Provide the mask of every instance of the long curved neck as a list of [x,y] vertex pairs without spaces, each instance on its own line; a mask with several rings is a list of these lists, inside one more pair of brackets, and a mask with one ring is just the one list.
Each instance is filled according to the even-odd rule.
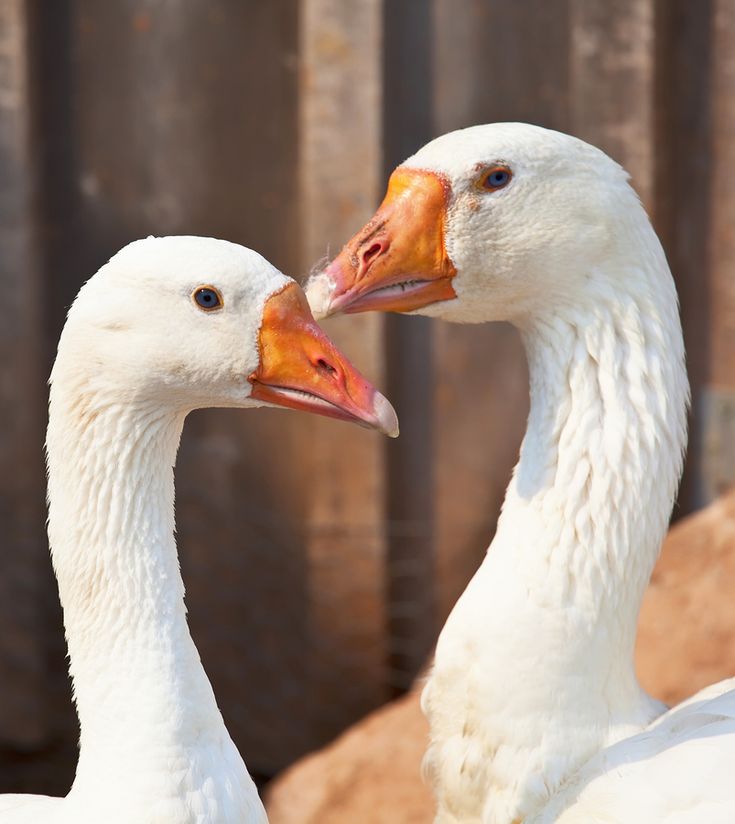
[[686,410],[688,395],[681,334],[672,286],[657,302],[643,298],[611,297],[581,311],[557,312],[552,318],[537,320],[522,330],[529,363],[531,407],[520,459],[508,491],[493,549],[513,551],[531,586],[543,588],[545,601],[588,612],[588,626],[616,626],[619,652],[631,667],[638,610],[667,526],[680,474],[686,438]]
[[478,639],[494,672],[503,673],[502,688],[493,686],[484,697],[490,735],[520,754],[512,782],[489,766],[490,787],[508,801],[508,823],[542,806],[547,796],[537,793],[536,777],[542,772],[547,791],[552,791],[593,752],[642,728],[662,709],[639,688],[635,672],[634,653],[637,621],[642,598],[665,534],[681,470],[686,434],[687,383],[673,286],[661,303],[619,298],[528,325],[523,331],[530,369],[531,405],[527,430],[491,549],[469,591],[468,616],[482,598],[485,624]]
[[174,492],[173,469],[184,417],[142,402],[117,403],[91,380],[77,379],[58,360],[51,392],[47,445],[49,484],[49,535],[64,615],[75,698],[81,726],[80,767],[101,762],[120,765],[143,754],[151,758],[207,738],[227,735],[207,678],[187,627],[182,584],[174,538]]
[[638,686],[634,665],[634,645],[640,604],[666,530],[682,466],[688,397],[683,345],[675,287],[662,249],[640,205],[626,189],[612,224],[589,269],[565,273],[559,295],[525,307],[517,320],[529,361],[531,405],[526,433],[489,552],[450,616],[438,641],[434,671],[422,699],[430,720],[432,743],[425,763],[434,778],[440,805],[460,820],[507,824],[528,820],[591,754],[641,729],[663,709]]
[[681,467],[685,439],[688,392],[676,296],[660,246],[648,244],[647,268],[618,269],[620,260],[589,281],[611,285],[595,299],[560,307],[520,325],[529,360],[531,405],[527,430],[490,550],[447,621],[438,642],[434,670],[423,697],[434,740],[425,760],[429,774],[435,777],[439,803],[460,820],[478,820],[491,809],[490,823],[505,824],[528,819],[593,752],[642,728],[662,709],[640,689],[635,675],[633,654],[639,606],[668,523]]

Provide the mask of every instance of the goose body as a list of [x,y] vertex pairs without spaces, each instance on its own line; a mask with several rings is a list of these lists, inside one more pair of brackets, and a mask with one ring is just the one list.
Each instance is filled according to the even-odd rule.
[[318,314],[376,309],[416,312],[459,322],[510,321],[521,331],[529,363],[531,404],[527,429],[490,550],[444,626],[422,702],[432,733],[424,767],[437,796],[439,824],[682,824],[735,821],[735,682],[722,682],[670,711],[643,691],[636,679],[633,656],[638,610],[670,517],[685,451],[688,390],[676,294],[663,250],[623,170],[599,150],[569,136],[524,124],[493,124],[447,134],[427,145],[394,172],[379,212],[307,290]]
[[174,237],[140,240],[123,249],[83,287],[69,314],[52,373],[47,437],[50,546],[62,603],[76,707],[80,722],[80,756],[73,786],[67,797],[0,796],[0,823],[11,824],[264,824],[267,817],[243,760],[229,736],[188,628],[174,535],[174,464],[186,413],[204,406],[292,405],[392,431],[396,421],[388,404],[343,358],[314,323],[299,288],[256,253],[234,244],[205,238]]
[[649,824],[654,821],[669,824],[731,824],[734,812],[732,777],[735,760],[735,679],[728,679],[705,689],[664,713],[643,731],[602,750],[582,766],[544,808],[542,813],[531,818],[530,824],[601,824],[624,822],[628,824]]

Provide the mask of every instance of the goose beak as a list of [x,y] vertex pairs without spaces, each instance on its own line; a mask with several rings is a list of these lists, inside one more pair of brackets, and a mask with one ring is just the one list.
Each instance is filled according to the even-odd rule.
[[348,243],[325,271],[313,277],[306,286],[307,296],[317,318],[339,313],[353,313],[374,310],[402,312],[414,311],[430,304],[457,297],[451,281],[457,272],[445,249],[445,225],[450,192],[449,182],[442,175],[421,170],[398,168],[391,176],[385,198],[375,215]]
[[337,349],[315,322],[301,288],[295,283],[289,283],[280,291],[270,296],[265,304],[259,336],[260,364],[248,379],[252,386],[251,397],[267,404],[308,411],[373,428],[391,437],[397,437],[399,431],[397,416],[389,401],[368,382]]

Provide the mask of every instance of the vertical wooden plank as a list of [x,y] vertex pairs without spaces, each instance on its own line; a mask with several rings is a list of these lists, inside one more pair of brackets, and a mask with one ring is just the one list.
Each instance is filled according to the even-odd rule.
[[[387,444],[387,514],[389,534],[387,603],[389,640],[390,685],[396,693],[408,689],[423,666],[434,644],[438,628],[436,602],[437,581],[433,547],[433,482],[432,423],[433,377],[432,322],[426,318],[386,315],[386,389],[401,418],[401,438]],[[430,5],[422,0],[406,0],[400,3],[385,3],[383,20],[383,121],[384,179],[388,177],[393,168],[413,153],[432,136],[432,57],[431,40],[433,19]]]
[[[709,279],[713,172],[712,151],[712,73],[713,47],[712,2],[705,0],[695,4],[685,0],[658,0],[656,8],[656,52],[657,64],[655,97],[657,106],[655,151],[656,185],[655,225],[664,246],[677,284],[687,356],[687,365],[692,392],[689,447],[675,518],[707,503],[702,480],[707,388],[709,379],[711,314],[713,306]],[[683,197],[680,182],[683,168],[696,184],[688,187]]]
[[478,123],[517,120],[552,128],[564,129],[568,124],[568,0],[551,3],[540,0],[526,0],[522,3],[510,3],[500,0],[435,0],[436,106],[436,128],[438,133]]
[[31,139],[27,20],[25,6],[21,0],[0,0],[0,249],[0,287],[5,303],[0,330],[0,417],[3,426],[0,441],[0,649],[0,682],[3,686],[0,708],[0,742],[20,750],[41,744],[48,731],[45,701],[46,668],[42,602],[52,596],[50,568],[45,539],[43,445],[45,384],[39,343],[41,322],[32,197],[35,180]]
[[[432,324],[435,365],[434,416],[434,504],[435,540],[441,617],[445,617],[480,562],[492,536],[505,489],[518,454],[527,408],[527,369],[518,334],[508,325],[495,324],[467,327],[450,324]],[[550,4],[539,0],[517,4],[479,0],[435,0],[435,131],[440,133],[476,123],[512,120],[528,121],[552,128],[568,129],[568,23],[566,2]]]
[[735,483],[735,279],[733,275],[735,268],[735,135],[735,3],[730,0],[713,0],[711,86],[712,91],[711,186],[708,235],[709,257],[709,304],[707,381],[698,399],[699,425],[702,452],[696,489],[697,503],[704,504],[719,496]]
[[631,175],[632,183],[649,211],[653,210],[655,131],[654,95],[655,69],[655,0],[570,0],[571,50],[570,54],[571,86],[571,127],[575,135],[600,147],[625,167]]
[[714,0],[711,85],[712,89],[712,174],[710,235],[711,277],[712,282],[711,349],[709,378],[712,385],[735,390],[735,254],[735,4],[732,0]]
[[[385,443],[381,436],[316,419],[311,422],[314,479],[303,491],[308,495],[309,517],[308,552],[311,629],[313,633],[313,676],[314,698],[310,711],[321,738],[334,734],[352,719],[380,703],[387,696],[385,587],[386,540],[385,529]],[[371,215],[382,192],[381,62],[382,0],[356,0],[348,5],[337,0],[301,0],[300,186],[303,241],[302,256],[306,267],[334,252]],[[329,321],[324,327],[379,387],[384,381],[383,319],[374,313]]]

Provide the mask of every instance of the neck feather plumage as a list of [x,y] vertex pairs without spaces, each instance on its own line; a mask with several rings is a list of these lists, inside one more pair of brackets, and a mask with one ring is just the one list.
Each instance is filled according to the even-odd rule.
[[229,741],[209,683],[188,630],[174,535],[174,494],[173,469],[184,417],[143,402],[120,403],[92,380],[76,376],[60,355],[54,370],[47,441],[49,484],[49,535],[64,615],[76,704],[81,724],[81,748],[77,784],[83,781],[86,769],[98,779],[108,769],[118,780],[144,758],[145,770],[152,770],[158,755],[161,763],[209,741]]
[[544,598],[563,608],[586,609],[600,621],[624,623],[625,651],[632,654],[638,608],[665,533],[679,479],[686,438],[686,409],[688,397],[681,334],[672,289],[668,307],[635,299],[602,300],[582,311],[559,312],[551,320],[538,320],[523,330],[530,371],[531,409],[520,458],[508,490],[494,549],[514,552],[521,569],[528,571],[530,584],[544,589]]
[[480,569],[457,604],[439,639],[434,673],[423,697],[434,739],[425,762],[438,790],[440,807],[461,821],[506,824],[527,818],[591,753],[645,725],[661,708],[638,687],[633,660],[638,610],[667,526],[681,470],[685,442],[688,390],[675,290],[655,236],[647,262],[621,273],[611,266],[607,281],[597,273],[596,282],[634,284],[634,292],[612,287],[584,306],[556,308],[553,313],[521,325],[530,368],[531,408],[520,459],[508,489],[496,536]]

